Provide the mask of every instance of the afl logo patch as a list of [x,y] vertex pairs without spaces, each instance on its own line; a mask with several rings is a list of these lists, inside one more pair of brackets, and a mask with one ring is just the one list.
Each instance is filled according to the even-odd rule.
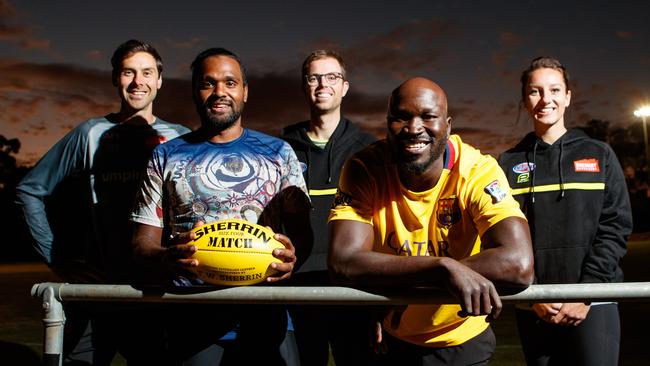
[[444,227],[448,228],[454,224],[458,223],[461,218],[461,213],[456,196],[451,196],[453,197],[439,199],[438,202],[437,213],[437,217],[438,223]]
[[516,165],[512,168],[513,172],[517,173],[518,174],[531,172],[535,170],[536,165],[533,163],[528,162],[524,162]]
[[506,193],[501,187],[498,181],[499,180],[494,180],[484,188],[485,192],[489,194],[493,199],[493,203],[498,203],[502,201],[507,195]]

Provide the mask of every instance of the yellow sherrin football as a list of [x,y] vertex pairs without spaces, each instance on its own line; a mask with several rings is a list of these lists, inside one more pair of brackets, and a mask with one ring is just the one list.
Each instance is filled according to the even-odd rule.
[[268,228],[239,219],[230,219],[209,223],[192,230],[196,233],[196,239],[189,243],[196,246],[197,250],[192,257],[198,260],[198,267],[192,267],[192,271],[204,282],[219,285],[234,286],[255,284],[263,281],[275,272],[268,266],[273,262],[282,263],[279,259],[272,256],[272,251],[276,248],[285,248],[283,244],[273,238],[274,232]]

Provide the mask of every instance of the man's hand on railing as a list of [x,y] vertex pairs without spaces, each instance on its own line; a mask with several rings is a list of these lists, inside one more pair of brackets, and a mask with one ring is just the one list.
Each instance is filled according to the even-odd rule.
[[463,264],[452,259],[445,259],[445,267],[449,274],[446,283],[446,287],[452,294],[458,298],[462,310],[459,312],[459,316],[473,316],[488,315],[490,319],[496,319],[500,314],[502,307],[502,303],[495,287],[493,283],[487,279]]

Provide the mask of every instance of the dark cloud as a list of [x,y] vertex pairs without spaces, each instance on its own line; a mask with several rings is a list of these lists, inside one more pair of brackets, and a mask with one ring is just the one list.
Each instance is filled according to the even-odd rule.
[[43,96],[35,96],[37,97],[25,98],[7,98],[4,110],[9,117],[9,121],[13,124],[22,122],[23,120],[27,120],[33,116],[45,99]]
[[102,51],[98,50],[94,49],[96,50],[91,50],[87,52],[86,53],[86,58],[92,61],[102,61],[106,59],[106,57]]
[[519,136],[510,134],[505,134],[495,130],[492,131],[478,128],[459,127],[455,128],[452,127],[452,133],[460,136],[463,141],[471,145],[480,149],[482,153],[491,155],[496,158],[504,151],[514,146],[524,135]]
[[461,98],[457,100],[457,103],[463,105],[472,106],[470,105],[474,105],[478,102],[474,99],[467,99]]
[[49,130],[47,126],[43,121],[40,121],[37,123],[28,124],[28,129],[24,130],[32,136],[38,136],[43,135],[49,131],[47,130]]
[[[0,59],[0,95],[4,95],[0,103],[0,108],[5,112],[2,118],[5,126],[16,125],[22,126],[21,133],[25,139],[24,156],[35,151],[42,153],[54,143],[54,139],[44,146],[30,145],[27,136],[44,135],[52,131],[68,130],[83,120],[115,111],[119,108],[119,99],[110,81],[110,72],[57,64],[43,65],[11,62]],[[244,111],[244,126],[272,134],[277,134],[281,127],[308,118],[308,110],[302,93],[299,79],[295,73],[288,74],[249,75],[249,100]],[[180,123],[192,128],[198,127],[199,121],[192,99],[191,82],[187,79],[164,78],[162,87],[155,102],[154,113],[164,119],[173,122]],[[361,111],[371,107],[372,103],[360,101],[354,111]],[[365,101],[365,98],[351,94],[350,97]]]
[[480,121],[484,119],[485,109],[479,106],[469,105],[461,105],[454,103],[450,103],[448,115],[453,117],[455,121],[462,121],[465,123],[474,123]]
[[500,68],[501,68],[506,65],[507,61],[511,59],[512,55],[509,51],[500,49],[502,50],[497,50],[493,52],[492,51],[491,60],[492,64]]
[[15,13],[15,9],[14,7],[9,1],[5,0],[0,0],[0,17],[6,17],[13,16]]
[[588,90],[591,93],[600,93],[606,91],[606,85],[598,83],[595,83],[591,84]]
[[503,105],[501,109],[497,112],[497,116],[505,117],[509,117],[514,116],[521,112],[520,107],[520,103],[518,103],[508,102]]
[[413,20],[380,34],[368,37],[349,46],[342,46],[338,42],[325,38],[318,39],[311,44],[312,49],[326,48],[339,50],[343,54],[349,69],[355,78],[363,79],[368,74],[378,75],[385,78],[387,76],[401,80],[415,72],[430,68],[438,61],[445,50],[447,43],[456,36],[457,30],[451,22],[436,19]]
[[202,39],[195,36],[185,40],[177,40],[170,38],[166,38],[163,43],[163,46],[170,47],[168,48],[179,50],[177,49],[183,50],[192,49],[201,43]]
[[248,122],[251,126],[271,134],[277,134],[282,127],[308,118],[308,111],[305,98],[302,92],[300,80],[297,73],[272,73],[261,76],[251,75],[249,83],[249,101],[247,105],[247,111],[244,112]]
[[509,63],[514,57],[516,50],[520,49],[525,40],[525,38],[520,34],[509,31],[502,31],[498,37],[498,42],[499,48],[492,51],[491,56],[491,61],[493,65],[499,69],[502,77],[508,77],[512,75],[512,71],[508,67]]
[[33,91],[48,91],[71,92],[77,94],[85,94],[89,95],[98,94],[103,94],[112,89],[110,81],[110,72],[94,70],[71,65],[59,64],[40,64],[11,62],[3,63],[0,62],[0,90],[9,87],[24,88],[26,87]]
[[630,40],[628,39],[633,39],[635,35],[634,34],[633,32],[620,30],[616,32],[616,36],[621,39]]
[[584,95],[577,96],[579,95],[572,94],[572,98],[570,106],[566,109],[565,116],[565,122],[567,126],[576,126],[581,124],[594,118],[593,111],[592,103],[591,99],[586,99]]
[[192,101],[191,84],[190,80],[185,80],[169,78],[163,78],[163,84],[154,103],[154,113],[161,118],[170,122],[179,123],[185,125],[190,128],[195,128],[199,126],[198,117]]
[[344,102],[344,108],[347,113],[358,114],[365,114],[369,115],[380,114],[384,119],[386,114],[388,99],[388,94],[384,96],[369,95],[359,92],[353,91],[346,96]]
[[20,159],[32,163],[27,156],[40,156],[61,137],[61,132],[69,130],[71,126],[91,117],[105,114],[119,105],[114,88],[110,85],[110,72],[86,69],[68,65],[54,64],[44,65],[0,60],[0,92],[3,96],[0,102],[2,128],[9,131],[23,142]]
[[[301,88],[301,83],[297,73],[292,71],[283,73],[271,73],[263,75],[249,75],[249,97],[243,113],[243,123],[245,127],[264,132],[271,135],[277,135],[283,127],[309,118],[309,110]],[[166,120],[183,124],[191,128],[197,128],[200,124],[192,99],[190,80],[172,79],[165,79],[154,108],[157,115]],[[363,129],[380,136],[385,135],[385,114],[387,97],[370,96],[356,91],[351,92],[344,99],[343,106],[344,114],[361,125]]]
[[45,50],[49,48],[50,44],[48,40],[34,38],[32,35],[32,29],[17,22],[17,15],[14,6],[9,2],[5,0],[0,0],[0,40],[6,41],[16,44],[19,48],[28,50],[35,49]]
[[499,38],[499,42],[502,46],[512,48],[516,48],[522,45],[524,38],[519,34],[507,31],[505,31],[500,34]]
[[30,33],[28,29],[23,27],[5,24],[1,19],[0,21],[0,40],[10,40],[8,41],[16,40],[16,38],[24,36]]
[[50,41],[45,39],[44,39],[27,38],[18,42],[19,47],[23,49],[30,50],[46,50],[50,48]]

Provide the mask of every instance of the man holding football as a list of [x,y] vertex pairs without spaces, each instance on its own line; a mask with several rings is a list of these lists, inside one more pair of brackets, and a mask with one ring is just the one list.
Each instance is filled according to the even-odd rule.
[[[276,234],[275,238],[285,245],[286,249],[275,249],[273,255],[283,262],[271,264],[277,275],[267,278],[267,282],[274,282],[290,277],[296,258],[292,242],[301,247],[310,246],[311,235],[308,212],[311,206],[298,160],[289,145],[281,140],[243,127],[241,117],[244,105],[248,98],[248,85],[244,66],[235,54],[222,48],[211,48],[199,54],[192,64],[192,80],[193,98],[202,123],[200,128],[171,142],[165,148],[155,149],[131,218],[136,224],[133,245],[137,261],[169,279],[177,286],[193,286],[202,283],[186,269],[198,266],[198,260],[191,258],[197,247],[187,243],[196,236],[188,231],[195,226],[217,220],[240,219],[271,227],[276,233],[284,232],[288,235]],[[233,354],[239,363],[277,365],[285,364],[277,350],[286,332],[286,313],[283,308],[270,306],[239,306],[235,307],[191,306],[193,312],[204,310],[211,315],[198,322],[184,318],[170,326],[171,359],[176,362],[193,362],[206,355],[206,364],[214,364],[214,359],[209,355],[216,340],[239,322],[240,328]],[[246,349],[252,342],[256,344],[255,352]],[[265,336],[262,343],[256,339],[262,331]],[[224,358],[230,357],[226,350]]]

